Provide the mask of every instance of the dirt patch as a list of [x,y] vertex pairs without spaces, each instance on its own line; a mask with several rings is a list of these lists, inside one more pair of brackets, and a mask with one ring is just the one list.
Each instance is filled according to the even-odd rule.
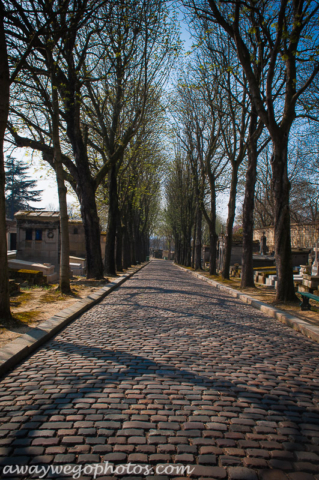
[[225,280],[220,276],[210,276],[208,272],[196,272],[211,279],[224,284],[229,287],[240,291],[254,298],[297,317],[300,319],[305,321],[312,325],[319,326],[319,303],[310,300],[312,311],[301,311],[300,306],[301,298],[300,294],[296,292],[297,297],[300,299],[300,302],[278,302],[276,299],[276,294],[275,289],[264,285],[257,285],[256,288],[249,288],[243,289],[239,286],[241,282],[240,278],[232,278],[229,280]]
[[33,328],[45,320],[53,316],[59,311],[67,308],[82,299],[95,292],[110,281],[109,279],[99,280],[87,280],[82,277],[76,277],[71,282],[72,293],[69,295],[61,294],[57,289],[59,285],[21,287],[21,293],[10,297],[11,312],[13,316],[13,320],[9,322],[0,322],[0,348],[9,342]]

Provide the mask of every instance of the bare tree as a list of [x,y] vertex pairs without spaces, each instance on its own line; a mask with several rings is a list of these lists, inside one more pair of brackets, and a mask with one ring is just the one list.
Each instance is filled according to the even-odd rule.
[[[318,221],[319,215],[319,199],[317,183],[319,179],[318,173],[315,168],[316,158],[309,158],[309,145],[301,142],[298,135],[295,136],[295,142],[291,139],[289,151],[288,164],[288,176],[291,187],[290,190],[290,203],[291,221],[294,223],[309,223]],[[255,223],[256,227],[260,228],[274,225],[275,215],[275,203],[271,186],[272,180],[271,155],[271,150],[268,148],[260,155],[257,181],[256,198]],[[313,143],[310,148],[313,152]],[[302,136],[306,134],[304,130]]]
[[[277,300],[295,300],[292,267],[290,233],[289,184],[287,166],[289,133],[296,116],[296,107],[297,103],[319,73],[317,24],[319,7],[318,3],[301,0],[290,2],[283,0],[271,3],[271,9],[268,0],[248,1],[244,3],[239,0],[225,1],[206,0],[189,2],[185,0],[183,3],[197,16],[204,17],[209,22],[220,25],[234,42],[238,57],[246,75],[252,100],[258,116],[269,131],[273,145],[272,165],[275,206],[275,247],[278,278]],[[257,61],[263,65],[261,81],[254,68]],[[251,46],[261,41],[263,48],[259,52]],[[265,87],[266,95],[262,95]]]
[[3,151],[5,130],[6,128],[9,109],[9,91],[10,81],[8,60],[4,26],[4,9],[2,1],[0,3],[0,89],[1,93],[0,98],[0,262],[1,266],[0,281],[0,319],[11,319],[8,276],[7,249],[6,233],[5,200],[5,180],[4,157]]
[[[84,59],[92,46],[92,37],[103,21],[93,21],[90,28],[86,26],[89,18],[94,17],[94,9],[98,10],[103,0],[97,0],[89,3],[85,0],[79,2],[75,5],[71,0],[64,2],[57,1],[46,3],[26,3],[22,6],[14,0],[10,0],[16,9],[15,15],[8,17],[8,35],[11,40],[13,62],[19,53],[20,45],[33,35],[34,28],[39,25],[40,32],[33,44],[33,50],[24,63],[21,75],[15,79],[14,100],[11,109],[11,117],[8,127],[11,135],[10,139],[15,145],[29,147],[41,151],[44,159],[54,168],[55,149],[53,144],[52,115],[53,109],[50,84],[51,73],[50,55],[53,55],[55,88],[57,88],[61,100],[58,114],[60,132],[64,133],[62,159],[65,168],[63,174],[77,193],[81,206],[81,214],[85,231],[87,258],[87,277],[103,278],[103,270],[100,246],[100,233],[95,201],[95,180],[91,177],[90,164],[85,143],[85,132],[82,128],[81,115],[81,91],[83,84],[82,68]],[[21,29],[22,33],[17,41],[15,31]],[[60,48],[54,48],[58,39]]]
[[[0,280],[0,318],[5,319],[11,319],[9,291],[8,276],[7,250],[6,233],[5,206],[5,177],[3,147],[8,118],[10,99],[10,87],[20,72],[28,56],[32,51],[35,41],[41,31],[37,25],[28,38],[26,42],[22,43],[18,56],[13,63],[9,61],[8,50],[8,39],[6,29],[6,24],[8,16],[12,16],[11,5],[1,0],[0,3],[0,85],[1,89],[0,102],[0,200],[0,261],[1,265]],[[18,38],[22,33],[19,25],[15,33]]]
[[[103,160],[103,165],[97,175],[97,184],[106,174],[108,179],[108,222],[105,255],[105,271],[113,276],[116,272],[116,263],[115,254],[118,228],[120,223],[117,182],[126,149],[146,120],[148,110],[157,100],[159,90],[166,78],[177,48],[175,28],[164,18],[168,13],[164,0],[144,0],[136,3],[136,9],[133,11],[131,2],[120,2],[114,8],[110,17],[110,21],[99,34],[100,43],[107,46],[99,66],[93,74],[100,77],[100,81],[92,83],[88,74],[87,97],[85,109],[88,121],[88,145],[100,155]],[[89,57],[86,64],[86,71],[91,71]]]
[[[210,275],[216,275],[216,250],[217,242],[216,223],[217,219],[216,208],[216,196],[221,187],[225,188],[221,181],[221,177],[225,172],[228,161],[221,146],[220,138],[223,125],[223,118],[219,86],[218,82],[212,82],[212,74],[218,76],[217,70],[209,71],[205,65],[205,58],[199,56],[186,66],[187,73],[181,77],[177,86],[177,98],[174,102],[174,113],[177,124],[177,134],[192,166],[195,185],[196,207],[203,215],[209,227],[210,235]],[[195,225],[198,233],[194,235],[195,245],[195,268],[201,268],[201,244],[198,237],[201,236],[201,229],[199,230],[197,221]]]
[[192,228],[194,224],[195,204],[194,184],[192,170],[189,160],[181,151],[177,144],[174,160],[169,167],[165,187],[166,211],[166,220],[172,231],[175,243],[175,261],[179,264],[187,266],[191,266],[191,248]]

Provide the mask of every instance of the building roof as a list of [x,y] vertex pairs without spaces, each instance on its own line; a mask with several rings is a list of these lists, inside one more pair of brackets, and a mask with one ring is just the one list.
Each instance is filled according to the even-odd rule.
[[34,211],[23,211],[21,210],[14,214],[15,217],[19,217],[19,218],[23,217],[32,218],[54,218],[56,219],[60,217],[59,211],[46,211],[42,210]]
[[[23,210],[16,212],[15,217],[17,219],[27,220],[42,221],[59,221],[60,217],[60,215],[59,211],[46,211],[42,210],[30,211],[21,211]],[[69,225],[82,225],[82,220],[80,219],[70,219],[70,217],[68,221]],[[16,220],[13,221],[16,223]]]
[[[319,223],[318,221],[314,221],[312,222],[298,223],[294,222],[292,223],[291,221],[290,226],[293,227],[297,226],[301,227],[305,227],[310,226],[319,227]],[[274,229],[274,225],[269,225],[262,227],[254,228],[254,232],[255,231],[270,229]]]
[[68,222],[68,224],[71,225],[82,225],[82,220],[80,219],[70,219],[69,217]]
[[15,225],[16,225],[16,221],[15,219],[11,219],[6,217],[6,225],[12,225],[10,226]]

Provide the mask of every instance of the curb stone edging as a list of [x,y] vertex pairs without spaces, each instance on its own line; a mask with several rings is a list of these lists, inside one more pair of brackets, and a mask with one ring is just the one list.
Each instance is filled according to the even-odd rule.
[[136,273],[150,263],[146,262],[138,267],[133,267],[133,271],[122,275],[100,289],[65,309],[58,312],[52,317],[40,323],[37,327],[33,328],[27,333],[20,336],[0,349],[0,378],[4,375],[21,361],[46,342],[66,326],[82,314],[98,303],[113,291]]
[[305,336],[319,343],[319,327],[311,325],[304,321],[292,315],[253,298],[239,291],[226,286],[214,280],[208,278],[194,271],[191,271],[174,263],[174,265],[181,269],[181,270],[190,274],[208,283],[218,289],[238,299],[244,303],[248,304],[295,330],[301,333]]

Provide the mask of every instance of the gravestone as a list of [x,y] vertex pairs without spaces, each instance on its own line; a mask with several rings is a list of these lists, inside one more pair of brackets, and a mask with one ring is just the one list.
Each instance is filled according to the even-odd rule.
[[316,242],[314,249],[313,249],[315,254],[315,258],[314,262],[312,266],[311,273],[312,276],[317,276],[319,275],[319,271],[318,254],[318,242]]
[[262,255],[266,255],[267,249],[267,239],[265,235],[265,230],[261,238],[260,245],[260,254]]
[[224,261],[225,251],[225,238],[223,234],[222,233],[219,237],[219,246],[218,265],[218,270],[221,271],[223,270]]

